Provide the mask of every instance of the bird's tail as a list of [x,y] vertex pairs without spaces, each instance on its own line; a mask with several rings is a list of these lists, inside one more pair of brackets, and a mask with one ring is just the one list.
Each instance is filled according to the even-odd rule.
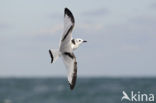
[[55,62],[57,60],[60,55],[60,53],[58,49],[49,49],[49,53],[51,58],[51,63]]

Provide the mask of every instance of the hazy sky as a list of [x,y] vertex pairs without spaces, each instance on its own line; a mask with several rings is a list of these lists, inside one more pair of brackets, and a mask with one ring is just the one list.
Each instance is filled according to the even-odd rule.
[[28,77],[49,76],[47,77],[60,76],[66,76],[66,70],[64,64],[60,58],[55,64],[50,64],[50,57],[48,51],[51,48],[58,48],[59,41],[61,36],[63,32],[63,26],[64,8],[67,7],[73,12],[76,22],[75,27],[73,32],[73,36],[83,38],[89,42],[80,47],[75,53],[77,57],[78,67],[78,76],[156,76],[156,0],[76,0],[8,0],[1,0],[0,3],[0,77],[8,77],[12,76],[21,77],[21,76]]

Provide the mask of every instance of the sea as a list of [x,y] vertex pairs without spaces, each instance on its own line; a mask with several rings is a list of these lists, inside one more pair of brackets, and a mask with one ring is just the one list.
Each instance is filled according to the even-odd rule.
[[137,94],[135,95],[147,94],[147,96],[152,93],[156,96],[156,78],[127,78],[123,77],[119,78],[98,77],[78,78],[74,90],[70,90],[68,83],[66,79],[67,78],[54,78],[50,77],[52,78],[0,78],[0,103],[156,103],[156,97],[154,99],[154,101],[130,101],[126,100],[120,101],[123,96],[123,91],[127,93],[129,96],[132,91]]

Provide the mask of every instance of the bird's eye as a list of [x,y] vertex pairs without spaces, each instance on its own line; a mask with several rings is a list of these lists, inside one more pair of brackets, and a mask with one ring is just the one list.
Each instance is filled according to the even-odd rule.
[[81,41],[80,39],[79,42]]

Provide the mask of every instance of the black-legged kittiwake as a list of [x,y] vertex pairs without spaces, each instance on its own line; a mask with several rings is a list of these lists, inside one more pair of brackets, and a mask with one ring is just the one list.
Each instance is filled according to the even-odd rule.
[[79,47],[81,43],[88,42],[79,38],[75,39],[72,38],[72,31],[74,27],[75,22],[74,17],[70,10],[67,8],[65,8],[64,11],[64,32],[62,36],[61,41],[59,48],[60,49],[50,49],[49,52],[51,59],[51,63],[52,63],[58,59],[58,57],[62,57],[65,65],[67,69],[68,80],[70,87],[71,91],[74,87],[76,82],[77,76],[77,63],[76,58],[73,52],[73,51]]

